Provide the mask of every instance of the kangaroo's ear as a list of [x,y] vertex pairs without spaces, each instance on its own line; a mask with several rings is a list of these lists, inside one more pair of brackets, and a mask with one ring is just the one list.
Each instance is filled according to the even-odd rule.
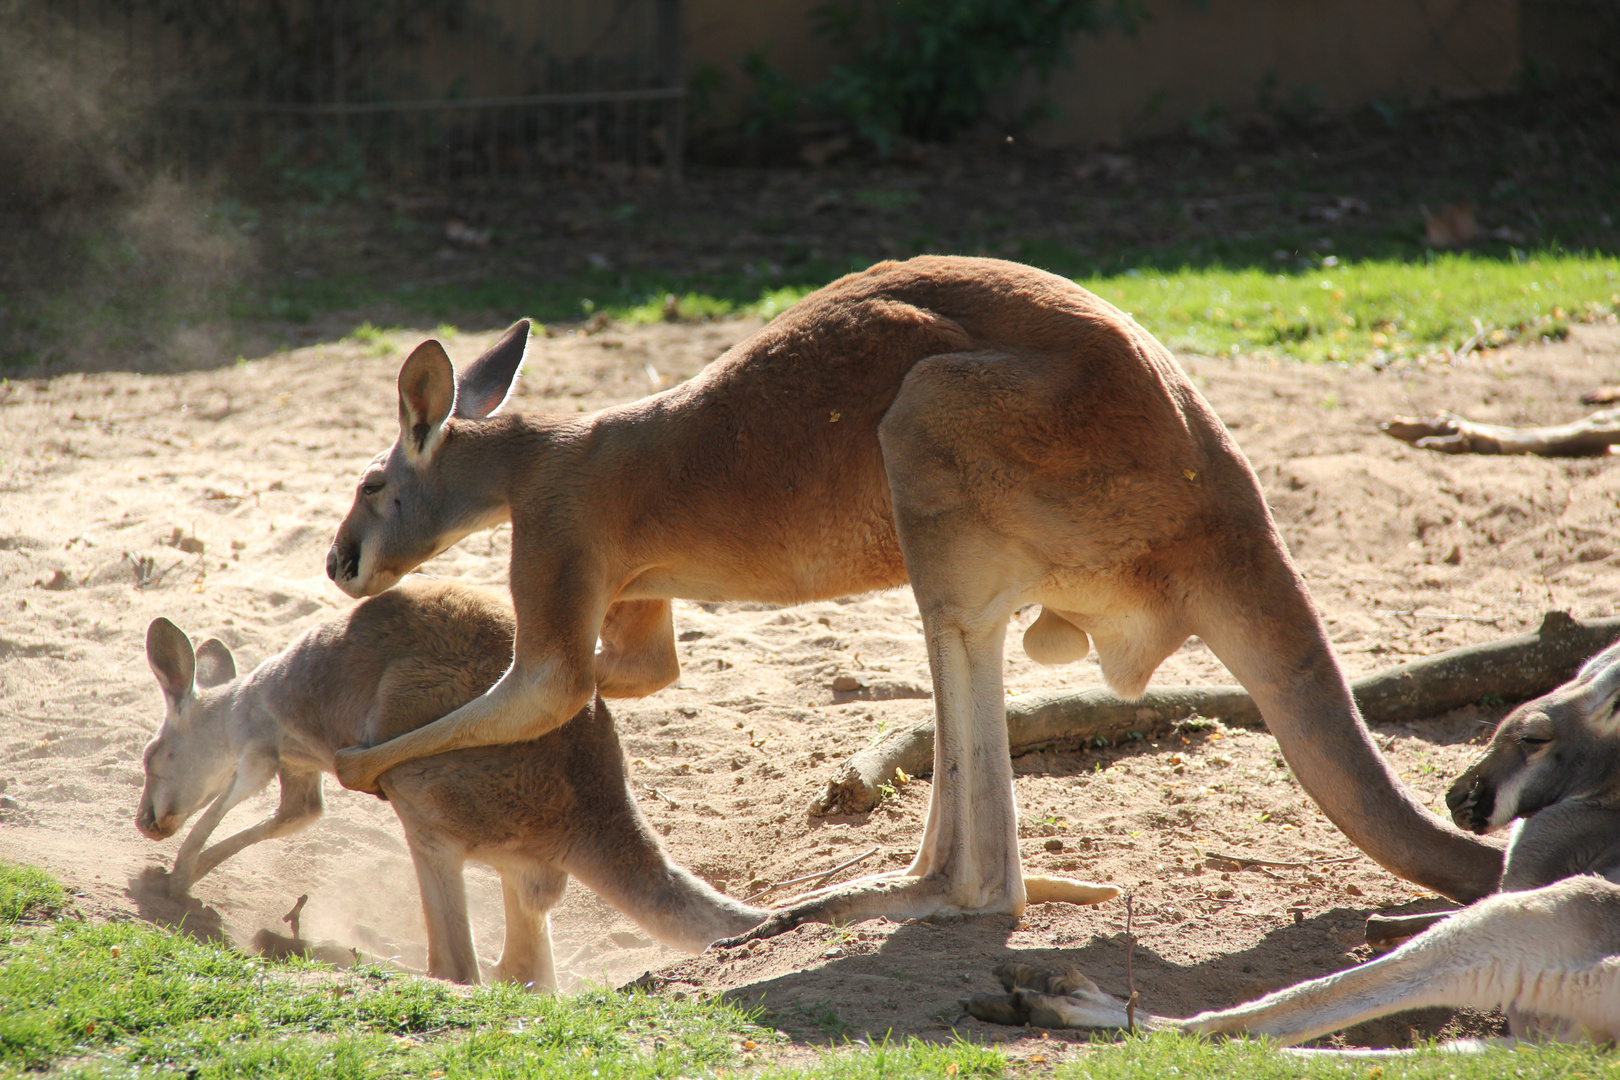
[[[1620,732],[1620,706],[1616,702],[1620,695],[1620,644],[1608,648],[1584,664],[1574,681],[1567,685],[1577,692],[1564,700],[1581,711],[1588,727],[1601,738],[1611,738]],[[1565,692],[1562,688],[1551,696],[1560,696]]]
[[221,640],[210,638],[197,647],[195,660],[196,674],[196,684],[203,688],[211,688],[230,681],[236,677],[236,665],[229,649]]
[[482,419],[496,413],[505,403],[515,383],[517,374],[525,356],[531,325],[530,320],[524,319],[514,324],[493,347],[472,363],[458,379],[455,414],[466,419]]
[[1572,682],[1586,681],[1602,675],[1606,670],[1620,665],[1620,642],[1616,642],[1589,659],[1583,664]]
[[419,467],[430,461],[443,436],[444,424],[454,408],[456,396],[455,372],[448,356],[439,341],[427,340],[414,350],[401,368],[398,381],[399,401],[400,443],[410,464]]
[[193,691],[196,663],[192,645],[185,633],[167,619],[159,617],[150,624],[147,636],[147,657],[152,670],[169,702],[176,707]]

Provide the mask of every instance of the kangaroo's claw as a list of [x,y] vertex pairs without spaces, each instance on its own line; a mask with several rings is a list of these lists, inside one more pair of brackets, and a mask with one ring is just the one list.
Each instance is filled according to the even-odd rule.
[[714,941],[710,946],[711,949],[735,948],[756,940],[762,940],[778,936],[794,929],[809,920],[797,908],[788,908],[772,914],[757,926],[739,935]]

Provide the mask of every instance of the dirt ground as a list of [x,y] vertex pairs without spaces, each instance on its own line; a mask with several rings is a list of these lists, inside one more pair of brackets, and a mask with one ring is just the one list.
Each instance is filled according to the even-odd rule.
[[[158,614],[231,645],[244,671],[349,603],[323,576],[323,556],[361,466],[394,438],[394,375],[410,339],[327,344],[181,375],[91,374],[0,384],[0,857],[53,868],[100,910],[122,911],[245,944],[306,892],[305,936],[420,966],[425,940],[412,869],[388,805],[328,785],[328,816],[300,836],[251,848],[199,883],[190,906],[164,900],[161,883],[179,840],[153,844],[133,829],[142,747],[161,718],[161,699],[143,656],[144,629]],[[1567,342],[1493,352],[1458,363],[1381,371],[1186,356],[1183,362],[1251,458],[1350,674],[1531,628],[1553,607],[1584,617],[1614,614],[1620,575],[1620,475],[1607,460],[1456,458],[1415,450],[1377,433],[1388,415],[1449,408],[1486,421],[1554,422],[1580,415],[1579,392],[1620,378],[1620,330],[1578,326]],[[1370,909],[1422,910],[1439,902],[1360,857],[1302,795],[1266,734],[1217,728],[1092,752],[1019,758],[1017,790],[1025,867],[1117,884],[1136,898],[1135,983],[1146,1009],[1169,1014],[1222,1006],[1363,960],[1362,920]],[[676,604],[683,674],[676,687],[614,708],[642,807],[678,859],[733,895],[784,899],[793,888],[774,886],[875,852],[840,876],[906,864],[919,838],[929,783],[915,779],[867,815],[819,820],[805,810],[841,760],[883,732],[929,715],[927,667],[911,595],[901,591],[786,609],[743,604]],[[1013,1054],[1061,1060],[1071,1042],[962,1019],[956,999],[994,986],[989,969],[1002,958],[1075,962],[1115,994],[1125,990],[1124,907],[1035,906],[1024,916],[804,928],[758,948],[682,959],[577,886],[554,915],[563,978],[620,984],[650,971],[661,993],[730,994],[763,1005],[797,1041],[882,1034],[1014,1040]],[[568,332],[534,342],[515,408],[584,411],[638,396],[693,372],[755,326],[738,321]],[[1380,744],[1432,807],[1504,709],[1493,705],[1379,729]],[[426,568],[436,575],[503,586],[510,530],[468,538]],[[1095,662],[1042,669],[1017,646],[1029,610],[1009,629],[1009,692],[1102,685]],[[1491,1029],[1492,1019],[1430,1011],[1352,1030],[1350,1044],[1399,1045],[1416,1032]],[[479,868],[468,885],[481,954],[494,958],[502,935],[495,876]],[[1196,639],[1164,663],[1159,683],[1230,681]],[[830,684],[841,674],[886,687],[882,700],[836,701]],[[1208,853],[1238,853],[1292,865],[1223,871]],[[269,813],[273,790],[236,810],[225,829]],[[447,342],[457,360],[474,356],[492,337],[467,333]]]

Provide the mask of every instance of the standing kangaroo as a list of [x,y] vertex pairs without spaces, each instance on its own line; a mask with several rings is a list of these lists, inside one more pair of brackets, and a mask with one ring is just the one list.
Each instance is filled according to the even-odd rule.
[[1125,314],[1062,277],[986,258],[926,257],[874,266],[810,295],[680,387],[587,416],[498,414],[524,355],[529,323],[523,321],[458,377],[438,342],[419,345],[399,371],[399,439],[367,467],[327,557],[328,575],[351,596],[374,595],[469,533],[511,520],[510,586],[519,622],[512,665],[489,692],[434,723],[384,745],[339,754],[337,775],[346,786],[370,791],[383,770],[426,753],[529,739],[565,721],[592,695],[648,695],[678,677],[670,598],[798,603],[911,584],[918,603],[933,677],[937,732],[931,802],[919,850],[909,869],[832,887],[780,912],[755,933],[765,937],[803,921],[1022,910],[1027,896],[1019,862],[1002,678],[1005,627],[1021,604],[1044,605],[1022,642],[1031,657],[1046,664],[1080,660],[1094,643],[1106,682],[1123,696],[1140,695],[1156,666],[1192,634],[1200,635],[1252,695],[1304,788],[1359,847],[1395,873],[1462,901],[1490,893],[1500,875],[1501,853],[1431,814],[1399,783],[1375,748],[1246,460],[1168,351]]
[[[1255,1002],[1178,1021],[1137,1012],[1136,1024],[1197,1034],[1248,1033],[1291,1044],[1394,1012],[1430,1006],[1503,1008],[1515,1037],[1606,1040],[1620,1039],[1620,714],[1620,648],[1617,644],[1587,662],[1569,683],[1516,709],[1500,723],[1484,755],[1455,781],[1447,797],[1458,824],[1481,833],[1517,822],[1507,853],[1501,893],[1458,913],[1383,920],[1418,936],[1380,960],[1276,992]],[[1021,964],[996,969],[1011,995],[980,995],[963,1002],[980,1019],[1052,1027],[1124,1027],[1130,1022],[1125,1003],[1104,993],[1075,968],[1046,973]]]
[[[149,626],[147,656],[167,700],[166,720],[144,756],[146,781],[135,821],[141,833],[163,840],[212,799],[178,851],[170,881],[177,896],[223,861],[253,843],[301,831],[322,813],[321,777],[341,748],[402,735],[483,694],[507,666],[515,627],[510,607],[492,595],[453,584],[413,583],[357,605],[352,611],[305,634],[289,648],[239,679],[229,649],[212,638],[194,650],[187,636],[165,618]],[[429,974],[467,984],[480,982],[463,884],[463,864],[472,858],[501,872],[507,937],[497,977],[543,989],[556,989],[547,915],[571,874],[662,941],[692,951],[757,924],[767,913],[725,897],[670,861],[633,800],[611,717],[599,699],[563,725],[532,741],[508,747],[464,750],[412,761],[381,775],[379,784],[404,826],[419,882],[428,931]],[[280,806],[272,817],[204,849],[211,833],[230,809],[280,775]]]

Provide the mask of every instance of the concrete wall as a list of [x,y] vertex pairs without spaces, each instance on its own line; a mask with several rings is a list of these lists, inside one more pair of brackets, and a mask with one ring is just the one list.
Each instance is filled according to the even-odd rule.
[[[1341,109],[1400,96],[1419,102],[1432,94],[1464,96],[1508,88],[1521,59],[1518,0],[1212,0],[1202,7],[1188,0],[1147,0],[1154,19],[1136,36],[1078,37],[1072,44],[1073,67],[1055,73],[1047,93],[1060,115],[1034,133],[1046,142],[1093,143],[1176,129],[1215,105],[1234,115],[1257,107],[1263,81],[1272,76],[1279,98],[1307,86],[1328,108]],[[819,77],[833,59],[824,44],[812,35],[809,15],[823,0],[687,0],[688,72],[707,64],[729,71],[732,92],[748,85],[734,64],[750,48],[761,48],[791,76],[806,81]]]

